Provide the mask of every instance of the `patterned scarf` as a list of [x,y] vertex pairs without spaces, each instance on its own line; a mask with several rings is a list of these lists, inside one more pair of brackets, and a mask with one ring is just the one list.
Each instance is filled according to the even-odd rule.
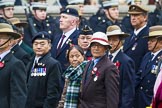
[[69,81],[68,85],[67,86],[66,96],[64,106],[64,108],[77,108],[79,98],[80,88],[82,77],[83,72],[85,67],[87,63],[87,61],[83,61],[82,63],[75,68],[71,66],[68,67],[66,71],[65,71],[63,75],[65,78],[66,79],[70,80]]

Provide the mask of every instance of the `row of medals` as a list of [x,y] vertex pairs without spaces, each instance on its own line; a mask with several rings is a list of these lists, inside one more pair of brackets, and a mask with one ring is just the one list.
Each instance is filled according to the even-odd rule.
[[34,68],[31,73],[31,76],[46,76],[46,68]]

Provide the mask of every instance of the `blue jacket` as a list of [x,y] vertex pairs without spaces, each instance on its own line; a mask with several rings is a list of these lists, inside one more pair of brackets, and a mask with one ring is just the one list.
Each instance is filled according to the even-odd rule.
[[114,63],[119,62],[120,65],[118,69],[119,69],[120,81],[119,102],[119,108],[132,108],[133,106],[133,101],[135,94],[135,65],[133,60],[121,51],[119,51],[117,55],[115,57],[113,61]]
[[135,70],[137,71],[141,63],[141,61],[143,57],[148,51],[147,41],[149,41],[145,38],[142,37],[144,36],[148,36],[149,31],[149,27],[147,25],[146,27],[142,29],[136,37],[135,39],[132,39],[132,37],[134,33],[132,32],[130,37],[129,35],[129,37],[125,39],[125,41],[123,49],[124,53],[125,53],[134,60],[135,64]]
[[142,61],[141,65],[137,74],[136,81],[136,89],[135,102],[135,106],[133,107],[138,108],[145,108],[145,107],[150,105],[152,100],[153,94],[153,89],[154,85],[157,75],[156,71],[157,69],[158,62],[157,62],[159,58],[160,55],[161,57],[162,53],[162,50],[151,62],[149,54],[150,55],[151,53],[149,52],[145,55]]

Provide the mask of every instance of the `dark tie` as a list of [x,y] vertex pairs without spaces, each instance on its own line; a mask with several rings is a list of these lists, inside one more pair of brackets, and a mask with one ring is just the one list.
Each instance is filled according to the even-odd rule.
[[86,74],[85,82],[86,84],[86,82],[89,78],[91,74],[94,64],[94,61],[92,60],[89,66]]
[[113,55],[110,54],[109,57],[110,61],[111,59],[112,61]]
[[150,63],[151,62],[154,55],[155,54],[150,54],[148,58],[148,61],[146,65],[146,68],[148,68]]
[[58,46],[57,51],[57,55],[59,53],[64,39],[66,36],[64,35],[62,35],[61,40]]
[[134,32],[130,40],[130,41],[135,40],[136,36]]

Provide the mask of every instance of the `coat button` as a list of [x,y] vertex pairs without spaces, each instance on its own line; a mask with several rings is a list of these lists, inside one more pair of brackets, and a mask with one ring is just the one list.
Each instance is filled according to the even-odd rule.
[[141,85],[140,89],[142,90],[143,88]]

